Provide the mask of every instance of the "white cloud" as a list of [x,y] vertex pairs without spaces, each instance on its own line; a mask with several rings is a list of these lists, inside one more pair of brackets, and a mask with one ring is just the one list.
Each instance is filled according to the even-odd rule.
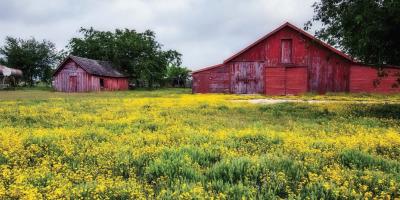
[[2,11],[0,15],[0,45],[6,36],[11,36],[25,38],[33,36],[39,39],[47,39],[56,43],[58,49],[64,48],[70,38],[77,36],[79,28],[92,26],[97,29],[104,30],[112,30],[116,28],[128,28],[140,31],[150,29],[155,31],[158,39],[166,49],[175,49],[182,53],[184,64],[192,69],[196,69],[221,62],[229,56],[285,22],[289,21],[301,27],[308,20],[312,17],[313,13],[311,6],[314,0],[250,0],[244,1],[222,0],[100,0],[56,0],[52,1],[44,0],[0,0],[0,7]]

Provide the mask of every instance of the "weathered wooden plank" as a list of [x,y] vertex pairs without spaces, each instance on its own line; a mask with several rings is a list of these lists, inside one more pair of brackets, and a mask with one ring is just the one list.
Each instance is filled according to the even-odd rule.
[[285,81],[286,85],[285,92],[286,90],[286,95],[297,95],[302,94],[307,92],[308,88],[307,83],[308,85],[307,68],[308,67],[288,67],[290,68],[286,68],[286,72]]
[[264,64],[260,62],[234,62],[231,66],[231,92],[239,94],[249,94],[264,93]]
[[229,73],[228,66],[223,65],[203,72],[197,73],[192,75],[193,79],[193,83],[192,90],[193,93],[228,93],[229,91]]
[[281,42],[281,63],[292,63],[292,39],[282,39]]
[[374,93],[396,93],[400,92],[400,86],[398,80],[400,77],[400,69],[392,68],[386,68],[379,73],[386,76],[379,76],[378,69],[379,68],[360,66],[362,65],[351,65],[350,86],[350,92],[359,93],[365,92]]
[[266,78],[265,89],[265,93],[268,95],[284,95],[286,94],[285,89],[285,68],[283,67],[268,67],[264,70],[266,70],[266,75],[265,80]]

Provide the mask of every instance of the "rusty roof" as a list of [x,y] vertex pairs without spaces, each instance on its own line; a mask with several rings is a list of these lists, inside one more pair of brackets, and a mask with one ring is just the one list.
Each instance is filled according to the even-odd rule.
[[22,76],[23,74],[23,72],[21,70],[13,68],[10,68],[3,65],[0,65],[0,75],[5,75],[7,71],[10,74],[8,75],[17,76]]
[[117,70],[116,68],[111,62],[91,59],[81,57],[70,55],[61,63],[55,72],[54,75],[61,69],[65,62],[70,59],[72,60],[83,69],[88,73],[93,75],[111,77],[128,77],[127,75]]

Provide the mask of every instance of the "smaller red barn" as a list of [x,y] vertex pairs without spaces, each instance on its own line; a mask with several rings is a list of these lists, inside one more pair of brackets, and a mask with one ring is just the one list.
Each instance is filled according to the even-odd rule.
[[67,92],[81,92],[100,91],[104,90],[108,91],[121,90],[127,90],[129,82],[128,80],[128,76],[120,72],[113,66],[111,62],[105,61],[94,60],[70,55],[60,64],[53,75],[53,86],[56,91]]

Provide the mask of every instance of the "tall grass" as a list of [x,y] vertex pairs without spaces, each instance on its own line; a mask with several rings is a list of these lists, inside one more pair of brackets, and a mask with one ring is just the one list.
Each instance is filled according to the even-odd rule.
[[[347,102],[310,104],[306,103],[286,103],[266,105],[258,105],[234,101],[238,99],[261,98],[235,95],[193,95],[187,90],[162,90],[158,91],[135,91],[80,94],[65,94],[46,91],[26,91],[0,92],[0,199],[299,199],[386,199],[400,197],[400,119],[396,114],[400,107],[398,96],[389,96],[385,99],[374,95],[329,95],[325,97],[309,95],[296,98],[303,99],[339,99]],[[358,100],[375,103],[358,104]]]

